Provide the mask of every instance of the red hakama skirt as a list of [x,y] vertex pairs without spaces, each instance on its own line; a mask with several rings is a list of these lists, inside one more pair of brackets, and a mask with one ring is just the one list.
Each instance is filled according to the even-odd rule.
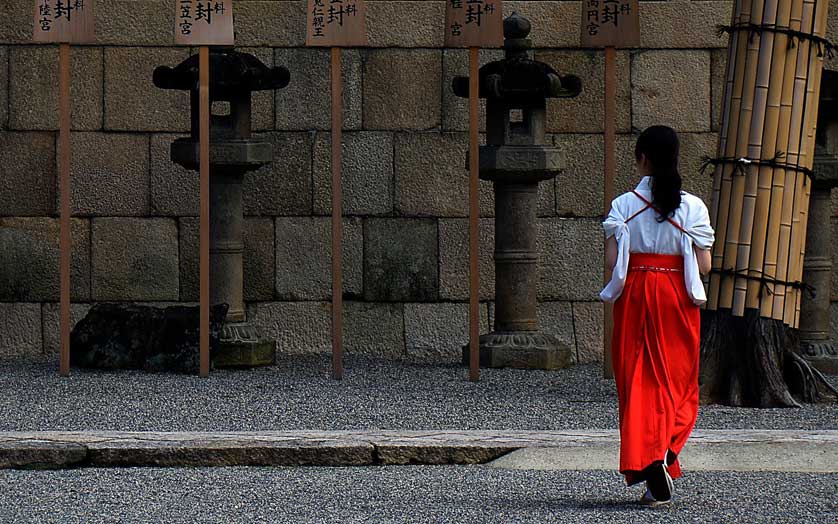
[[614,326],[612,344],[612,359],[618,395],[621,445],[620,452],[620,470],[629,486],[644,481],[650,468],[666,460],[672,478],[680,477],[681,469],[677,457],[687,440],[695,424],[699,404],[698,383],[700,329],[700,311],[688,295],[684,279],[682,256],[638,253],[631,253],[625,288],[614,306]]

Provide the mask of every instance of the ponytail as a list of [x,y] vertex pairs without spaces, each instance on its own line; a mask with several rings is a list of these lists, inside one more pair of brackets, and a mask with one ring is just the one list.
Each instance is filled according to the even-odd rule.
[[682,179],[678,170],[679,142],[676,132],[667,126],[652,126],[643,131],[637,141],[635,151],[635,156],[638,162],[643,154],[647,159],[651,168],[653,205],[659,210],[658,222],[662,222],[671,217],[681,204],[681,197]]

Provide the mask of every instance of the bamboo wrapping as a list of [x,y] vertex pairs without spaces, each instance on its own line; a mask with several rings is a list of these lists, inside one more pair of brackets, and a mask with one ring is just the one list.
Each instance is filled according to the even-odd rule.
[[[708,309],[730,308],[734,315],[743,316],[746,309],[759,309],[762,316],[781,320],[795,328],[799,319],[800,285],[786,286],[778,282],[799,282],[801,278],[810,187],[805,173],[801,169],[812,169],[819,92],[823,60],[819,45],[808,38],[793,37],[769,28],[791,29],[808,35],[825,36],[829,0],[738,0],[734,6],[733,25],[751,24],[769,29],[752,31],[732,30],[729,45],[722,122],[717,156],[726,159],[747,158],[762,165],[718,163],[714,173],[712,215],[718,237],[713,252],[713,269],[708,296]],[[789,169],[765,163],[775,160],[790,165]]]
[[[718,149],[721,157],[733,157],[739,120],[744,78],[739,72],[739,68],[744,66],[748,36],[734,31],[729,42],[729,55],[735,58],[729,66],[731,73],[729,89],[730,93],[726,96],[725,105],[726,111],[725,120],[727,125],[723,131],[725,139]],[[714,175],[719,178],[719,189],[718,204],[713,207],[718,211],[713,218],[716,231],[716,241],[713,248],[712,267],[717,270],[723,267],[725,252],[728,216],[730,207],[731,188],[734,166],[727,164],[718,164]],[[751,3],[747,0],[737,0],[732,25],[749,22],[751,14]],[[718,274],[713,273],[710,280],[710,291],[707,305],[708,309],[715,309],[719,306],[721,282]],[[753,0],[754,4],[761,0]]]
[[[758,168],[757,181],[757,196],[755,204],[750,252],[746,258],[749,260],[749,276],[761,276],[766,260],[766,242],[770,232],[769,212],[774,196],[774,170],[767,166],[762,166]],[[787,147],[788,128],[782,129],[778,127],[783,89],[782,82],[767,83],[762,142],[762,159],[775,155],[776,151]],[[773,43],[771,65],[768,71],[768,80],[772,74],[779,74],[785,70],[789,40],[787,35],[780,33],[772,36]],[[757,308],[760,304],[760,293],[763,289],[756,280],[746,280],[745,308]],[[784,0],[776,6],[776,27],[788,28],[791,22],[792,2]],[[802,0],[796,2],[802,7]]]
[[[807,88],[807,104],[804,116],[804,130],[806,134],[803,139],[801,154],[806,166],[811,169],[814,164],[814,158],[817,118],[820,100],[819,93],[823,71],[823,49],[814,45],[809,55],[811,78]],[[806,233],[808,225],[808,212],[811,193],[811,181],[804,179],[805,205],[801,206],[799,241],[799,252],[795,265],[796,280],[802,280]],[[815,16],[814,35],[824,37],[826,33],[826,25],[829,4],[827,2],[815,6]],[[795,302],[790,319],[790,325],[797,328],[799,324],[801,299],[803,290],[798,287],[795,291]]]
[[[739,123],[734,140],[736,144],[733,156],[737,158],[748,157],[748,144],[756,83],[757,70],[759,63],[758,53],[763,36],[759,33],[749,34],[744,67],[744,78],[741,104],[738,117]],[[745,181],[752,176],[752,167],[747,166],[745,176],[734,172],[731,193],[723,260],[723,269],[733,268],[736,272],[747,268],[747,262],[738,258],[740,241],[739,234],[742,224],[745,196]],[[733,306],[734,279],[728,277],[721,282],[720,301],[728,307]],[[764,0],[752,3],[751,23],[760,24],[765,4]],[[741,312],[734,311],[735,315],[741,316]]]
[[[786,182],[786,169],[772,169],[771,180],[771,191],[764,259],[764,277],[774,278],[777,272],[779,243],[781,231],[783,224],[788,223],[790,228],[790,215],[791,209],[785,205],[785,199],[790,197],[785,192]],[[794,74],[797,62],[797,53],[791,52],[786,55],[785,66],[782,73],[782,89],[777,129],[778,135],[776,146],[777,150],[783,152],[787,151],[789,142],[791,112],[794,84]],[[801,26],[803,6],[803,0],[792,0],[791,5],[791,11],[789,27],[792,30],[800,30]],[[773,312],[774,300],[761,296],[760,314],[764,317],[772,317]],[[780,292],[779,286],[773,286],[772,291],[775,295]]]
[[[774,139],[765,140],[767,101],[771,72],[773,67],[774,33],[766,32],[759,39],[755,84],[747,150],[747,157],[757,159],[773,157]],[[738,243],[736,257],[738,263],[748,261],[748,275],[760,276],[762,264],[760,260],[756,275],[751,269],[757,258],[751,259],[751,250],[754,228],[764,228],[765,224],[756,224],[754,220],[759,190],[759,167],[755,166],[748,170],[744,178],[744,191],[741,222],[738,234]],[[739,316],[744,314],[749,279],[739,277],[734,280],[733,312]],[[767,0],[763,11],[762,25],[777,26],[778,0]],[[770,135],[776,137],[776,132],[772,129]]]

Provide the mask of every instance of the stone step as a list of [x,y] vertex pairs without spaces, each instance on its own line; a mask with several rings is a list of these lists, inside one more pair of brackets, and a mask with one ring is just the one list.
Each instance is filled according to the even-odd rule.
[[[335,466],[485,464],[498,468],[574,470],[616,469],[619,434],[612,430],[568,431],[398,431],[292,431],[211,433],[191,432],[124,432],[102,431],[72,432],[51,431],[37,432],[0,432],[0,468],[31,469],[150,466],[165,467],[212,466]],[[705,430],[695,431],[683,455],[686,469],[752,471],[795,471],[838,472],[838,431]]]

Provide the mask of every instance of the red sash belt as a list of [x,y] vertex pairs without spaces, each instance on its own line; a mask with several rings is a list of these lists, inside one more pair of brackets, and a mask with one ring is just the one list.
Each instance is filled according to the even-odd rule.
[[653,254],[649,253],[630,253],[628,271],[646,271],[679,272],[683,271],[684,265],[683,256],[679,255]]

